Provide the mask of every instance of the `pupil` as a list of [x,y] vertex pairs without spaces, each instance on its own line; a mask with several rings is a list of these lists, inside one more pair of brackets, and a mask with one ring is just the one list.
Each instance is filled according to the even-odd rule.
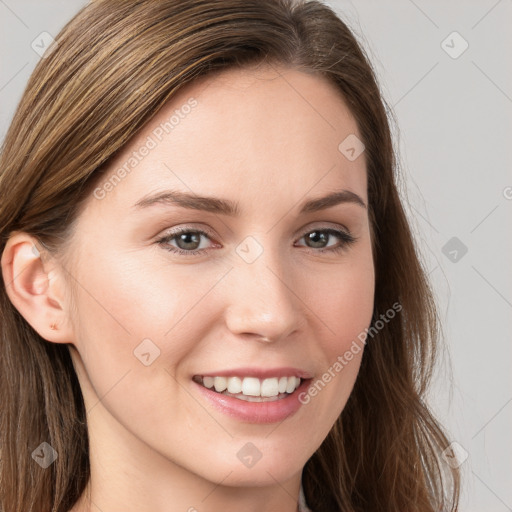
[[[313,243],[313,247],[323,247],[324,245],[327,241],[327,234],[322,232],[318,232],[314,231],[309,234],[308,239],[309,241]],[[314,244],[319,244],[317,245]]]
[[183,233],[179,235],[177,243],[181,249],[190,249],[195,250],[200,243],[200,235],[197,233]]

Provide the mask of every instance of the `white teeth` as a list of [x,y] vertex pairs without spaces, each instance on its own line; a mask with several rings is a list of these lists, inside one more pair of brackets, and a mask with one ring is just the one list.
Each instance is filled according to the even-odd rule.
[[212,388],[214,385],[214,378],[212,377],[207,376],[203,377],[203,385],[208,388]]
[[227,379],[224,377],[215,377],[214,379],[214,383],[215,389],[217,392],[221,392],[227,389]]
[[287,385],[286,390],[287,393],[291,393],[295,390],[296,386],[296,379],[293,375],[292,377],[288,377],[288,381]]
[[261,384],[261,397],[270,397],[279,395],[278,384],[278,378],[266,378]]
[[227,383],[227,388],[228,392],[233,394],[237,394],[242,392],[242,380],[238,377],[229,377]]
[[[228,393],[232,395],[239,395],[241,399],[248,399],[248,401],[258,401],[259,396],[267,398],[277,397],[281,394],[288,393],[293,393],[299,386],[301,382],[300,378],[294,376],[284,377],[274,377],[261,380],[253,377],[247,377],[243,378],[235,376],[233,377],[210,376],[198,377],[198,382],[203,384],[207,388],[213,388],[220,393]],[[255,400],[251,400],[254,396]]]
[[242,393],[247,396],[260,396],[261,384],[259,378],[247,377],[242,380]]

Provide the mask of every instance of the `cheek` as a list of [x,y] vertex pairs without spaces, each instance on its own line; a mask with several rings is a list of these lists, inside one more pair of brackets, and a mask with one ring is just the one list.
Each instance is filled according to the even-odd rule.
[[[128,429],[138,429],[140,437],[149,424],[147,420],[151,417],[151,428],[163,429],[184,424],[197,413],[189,402],[180,399],[180,385],[174,377],[180,364],[196,347],[210,326],[204,313],[206,301],[202,301],[220,276],[214,272],[190,286],[193,269],[159,270],[141,263],[137,254],[109,260],[106,255],[99,256],[81,269],[80,282],[87,285],[78,287],[76,302],[78,311],[76,345],[80,358],[79,371],[87,409],[93,408],[99,399],[113,416]],[[101,414],[101,407],[94,407],[95,415]],[[169,417],[169,410],[175,411]]]
[[[87,329],[98,334],[117,333],[116,338],[123,338],[130,344],[152,335],[162,338],[178,324],[192,309],[195,304],[208,288],[210,281],[197,279],[197,272],[192,287],[191,282],[192,271],[182,270],[178,268],[172,271],[162,266],[158,268],[149,261],[136,253],[123,255],[105,253],[88,260],[88,265],[84,265],[79,273],[80,282],[87,283],[79,288],[78,308],[82,324],[87,323]],[[87,319],[94,319],[93,323]]]
[[76,302],[78,316],[75,327],[76,335],[75,344],[92,379],[96,379],[96,392],[100,394],[126,371],[145,369],[144,363],[156,362],[156,366],[164,366],[174,373],[173,368],[191,351],[210,327],[211,303],[204,299],[227,270],[223,268],[201,273],[200,280],[194,265],[169,267],[162,265],[161,258],[145,259],[135,252],[119,256],[104,252],[87,257],[87,265],[82,265],[76,274],[78,283]]
[[325,349],[331,360],[346,349],[371,322],[374,305],[375,279],[372,259],[366,252],[360,255],[349,259],[337,265],[335,269],[328,270],[321,274],[317,273],[308,285],[307,297],[310,304],[314,304],[315,312],[322,321],[326,329]]
[[144,338],[152,338],[159,330],[149,329],[148,314],[153,308],[152,297],[145,294],[126,265],[126,261],[121,258],[110,258],[108,253],[98,251],[94,254],[83,255],[79,264],[75,266],[76,283],[75,300],[77,314],[74,323],[75,336],[74,343],[86,368],[88,373],[92,372],[91,378],[97,378],[98,391],[99,395],[136,362],[133,351]]
[[315,313],[320,320],[316,324],[322,331],[323,335],[317,338],[321,347],[322,367],[321,373],[317,376],[304,401],[315,403],[316,415],[326,418],[326,424],[332,424],[344,407],[357,377],[364,349],[365,334],[371,323],[374,305],[375,278],[372,258],[362,255],[361,257],[348,260],[329,273],[315,276],[315,285],[309,284],[308,302],[315,305]]

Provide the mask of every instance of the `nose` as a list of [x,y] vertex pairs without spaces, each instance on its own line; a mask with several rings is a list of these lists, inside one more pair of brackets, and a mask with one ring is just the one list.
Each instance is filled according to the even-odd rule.
[[225,284],[225,288],[227,296],[227,306],[225,312],[225,319],[227,327],[233,334],[248,337],[253,337],[258,341],[267,342],[274,342],[286,338],[301,327],[305,319],[304,310],[304,303],[301,299],[297,278],[292,273],[291,269],[284,273],[282,263],[267,250],[256,261],[249,263],[242,261],[237,261]]

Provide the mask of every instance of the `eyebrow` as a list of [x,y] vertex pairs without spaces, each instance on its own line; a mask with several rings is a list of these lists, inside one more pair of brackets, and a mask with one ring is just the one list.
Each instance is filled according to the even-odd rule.
[[[236,217],[240,215],[240,211],[238,203],[225,199],[213,197],[200,196],[179,191],[173,191],[169,190],[144,197],[135,204],[132,208],[139,209],[147,208],[156,205],[170,205],[179,206],[184,208],[204,211]],[[362,198],[354,192],[347,190],[340,190],[324,196],[312,199],[302,204],[299,214],[310,213],[320,211],[334,206],[339,204],[350,203],[358,205],[366,209],[367,207]]]

